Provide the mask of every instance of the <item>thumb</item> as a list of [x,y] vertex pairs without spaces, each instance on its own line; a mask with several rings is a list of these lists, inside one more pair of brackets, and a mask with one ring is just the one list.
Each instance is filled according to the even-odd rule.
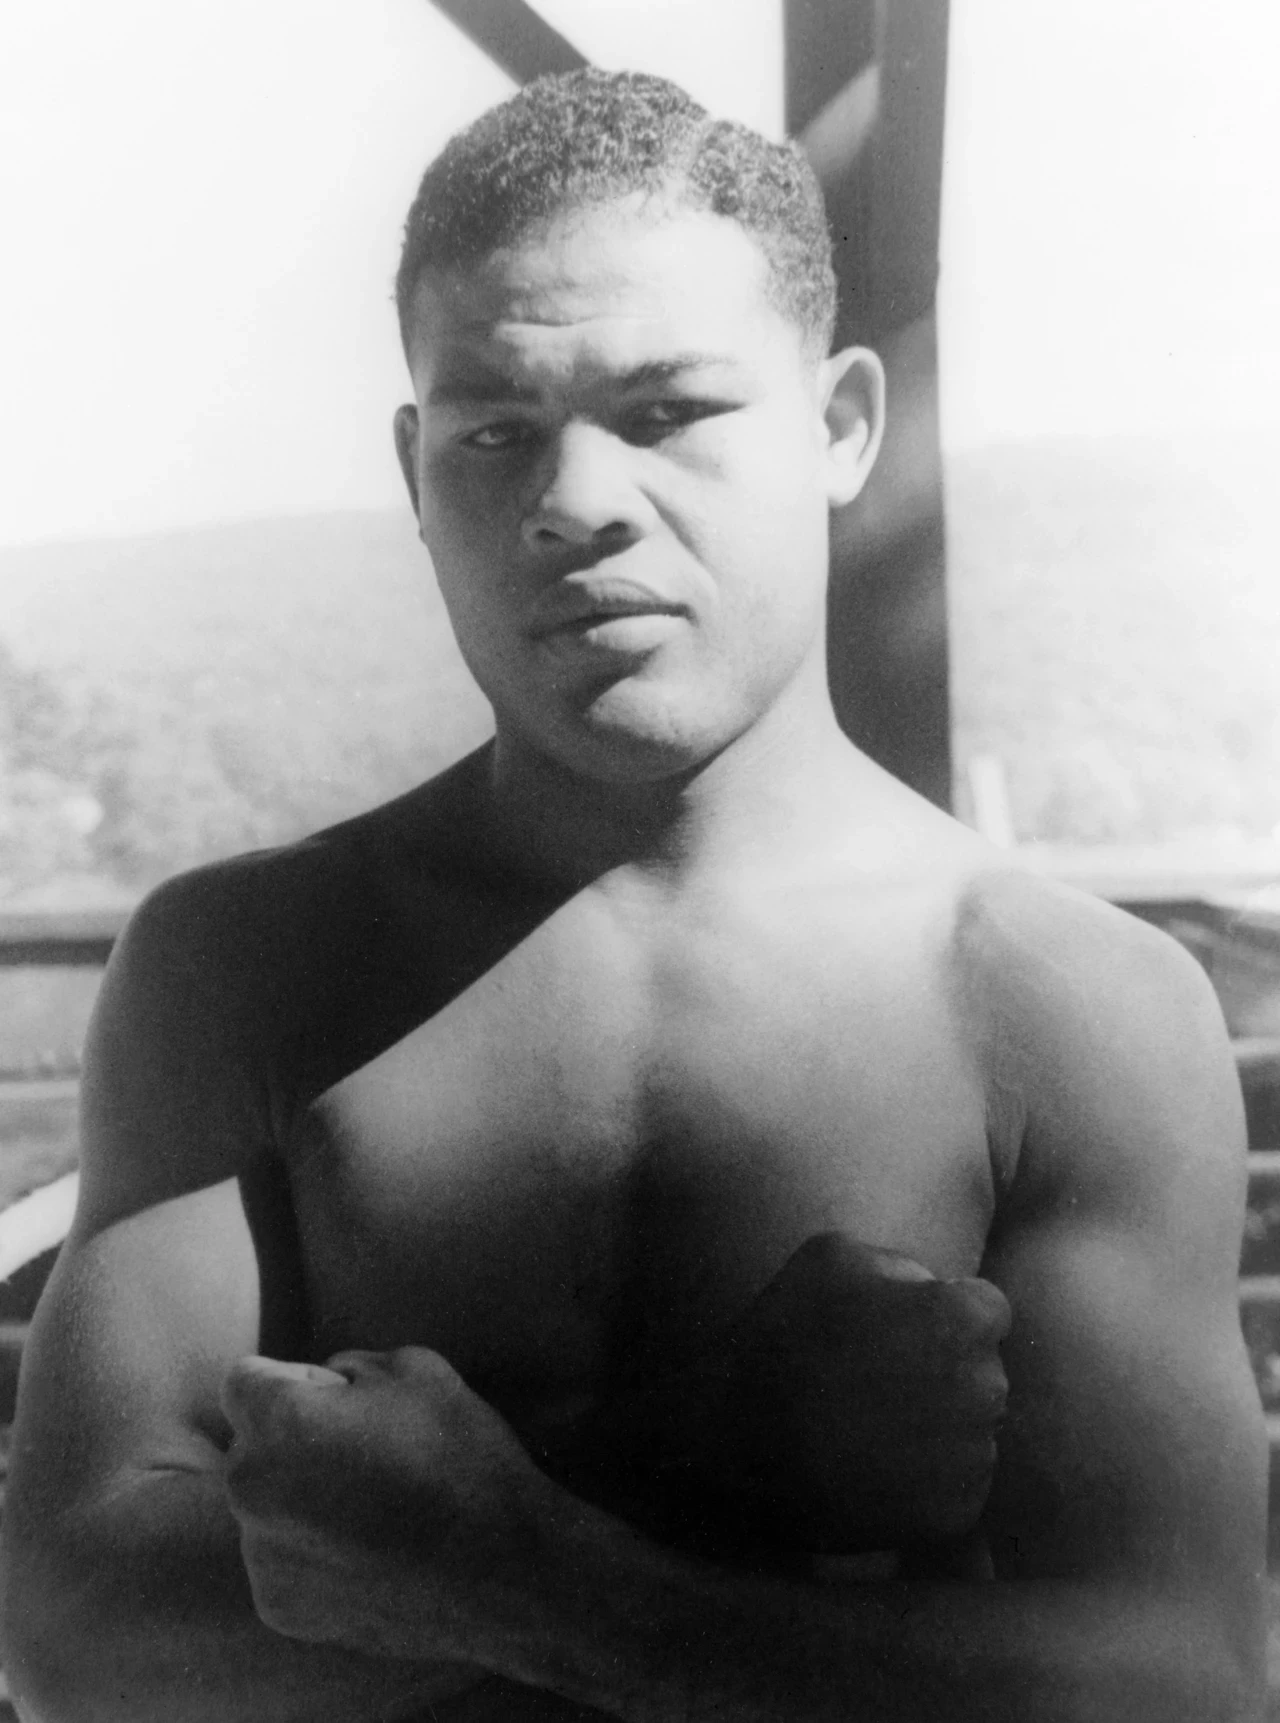
[[227,1378],[234,1376],[264,1383],[293,1383],[323,1386],[347,1386],[349,1380],[336,1370],[309,1362],[280,1360],[260,1355],[245,1355],[233,1364]]
[[796,1327],[816,1339],[829,1328],[836,1334],[843,1334],[852,1311],[863,1310],[867,1296],[887,1283],[918,1284],[936,1279],[927,1267],[901,1252],[865,1244],[848,1233],[831,1231],[811,1236],[793,1254],[757,1298],[738,1325],[739,1334],[757,1337],[784,1335]]
[[832,1230],[809,1237],[785,1263],[772,1284],[791,1282],[822,1288],[855,1283],[860,1280],[882,1278],[905,1281],[926,1282],[935,1278],[927,1267],[902,1252],[865,1243],[846,1232]]
[[894,1250],[868,1247],[872,1270],[887,1279],[914,1282],[927,1282],[936,1278],[928,1268],[908,1255]]
[[299,1386],[330,1387],[348,1387],[347,1379],[333,1370],[306,1362],[277,1360],[257,1355],[246,1355],[235,1362],[228,1371],[222,1386],[221,1403],[224,1414],[237,1433],[243,1433],[263,1416],[279,1395]]

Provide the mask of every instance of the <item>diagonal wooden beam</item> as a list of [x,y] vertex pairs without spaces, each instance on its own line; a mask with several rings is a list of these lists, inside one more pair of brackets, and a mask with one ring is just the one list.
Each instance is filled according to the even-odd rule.
[[785,99],[785,121],[787,134],[798,137],[849,82],[877,59],[877,15],[874,0],[784,0],[783,10]]
[[539,76],[576,70],[588,64],[585,56],[523,0],[431,0],[434,5],[517,83],[524,84]]

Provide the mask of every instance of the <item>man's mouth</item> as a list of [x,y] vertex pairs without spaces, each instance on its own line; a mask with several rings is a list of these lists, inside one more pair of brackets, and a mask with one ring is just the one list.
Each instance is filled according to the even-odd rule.
[[564,633],[584,633],[593,627],[624,618],[687,615],[686,606],[641,583],[626,579],[606,578],[584,579],[571,577],[546,589],[536,600],[529,617],[528,633],[535,641]]

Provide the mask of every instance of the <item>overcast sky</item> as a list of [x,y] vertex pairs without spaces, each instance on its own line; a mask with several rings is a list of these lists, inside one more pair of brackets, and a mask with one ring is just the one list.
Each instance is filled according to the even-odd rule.
[[[387,422],[404,389],[389,296],[402,218],[422,166],[452,129],[506,92],[507,81],[423,0],[29,0],[0,22],[0,181],[5,257],[0,286],[0,545],[42,538],[116,535],[268,513],[388,505],[400,499]],[[1280,202],[1273,187],[1280,134],[1270,82],[1280,58],[1280,9],[1273,0],[1233,0],[1216,10],[1181,0],[954,0],[942,310],[946,435],[956,445],[1064,430],[1196,432],[1212,422],[1276,424],[1280,384]],[[542,0],[542,11],[601,63],[666,70],[711,106],[776,132],[781,115],[778,0]]]
[[941,326],[944,428],[951,444],[1057,433],[1132,431],[1189,440],[1221,427],[1280,426],[1280,107],[1275,92],[1280,53],[1280,3],[1262,0],[951,0]]

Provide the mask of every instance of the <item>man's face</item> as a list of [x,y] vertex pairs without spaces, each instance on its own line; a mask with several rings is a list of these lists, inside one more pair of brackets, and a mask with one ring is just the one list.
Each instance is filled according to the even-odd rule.
[[418,411],[402,410],[397,433],[421,526],[462,652],[505,731],[588,776],[649,779],[698,765],[750,727],[822,652],[832,435],[824,412],[830,369],[805,358],[798,333],[767,300],[764,256],[736,224],[695,211],[654,214],[622,205],[560,218],[463,274],[425,276],[417,291],[410,354]]

